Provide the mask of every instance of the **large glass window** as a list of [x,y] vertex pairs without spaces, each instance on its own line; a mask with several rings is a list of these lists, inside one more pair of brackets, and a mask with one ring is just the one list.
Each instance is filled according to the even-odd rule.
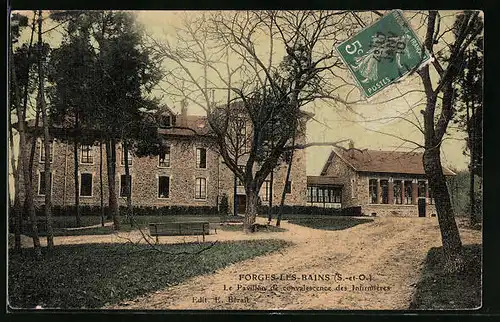
[[378,193],[377,188],[377,179],[370,179],[369,182],[369,189],[370,203],[375,204],[377,203],[377,197]]
[[412,204],[412,181],[405,181],[404,184],[405,193],[404,196],[404,203],[407,204]]
[[[38,194],[41,195],[45,195],[46,184],[45,179],[45,171],[44,173],[43,171],[39,173],[38,188]],[[50,184],[52,184],[52,181],[53,173],[51,173],[50,180],[51,181]]]
[[[45,147],[44,142],[42,139],[40,146],[40,162],[45,162]],[[49,157],[49,162],[53,162],[53,154],[54,146],[53,141],[50,141],[49,144],[50,145],[49,152],[50,150]]]
[[382,204],[388,204],[389,189],[388,188],[388,180],[380,180],[381,191],[382,195]]
[[400,181],[394,181],[394,200],[396,204],[402,204],[402,182]]
[[265,180],[262,186],[261,191],[262,193],[261,197],[262,201],[269,201],[270,195],[269,197],[270,191],[270,184],[271,184],[270,180]]
[[[121,155],[121,165],[125,165],[125,150],[122,146]],[[129,149],[128,152],[128,165],[131,166],[132,164],[132,155]]]
[[[132,188],[131,175],[127,176],[124,174],[120,176],[120,197],[126,197],[128,196]],[[130,180],[130,191],[127,188],[127,180]]]
[[160,152],[159,157],[159,161],[158,166],[161,167],[170,167],[170,156],[171,150],[170,146],[164,146]]
[[196,178],[195,181],[195,199],[206,199],[207,195],[206,194],[206,178]]
[[89,197],[92,196],[92,192],[93,176],[91,173],[82,173],[80,177],[80,196],[85,196]]
[[206,168],[206,149],[204,148],[197,148],[196,151],[196,167],[199,168]]
[[427,185],[425,181],[418,181],[418,197],[421,198],[425,198],[426,196]]
[[158,198],[169,198],[170,182],[170,177],[166,176],[159,176],[158,181]]

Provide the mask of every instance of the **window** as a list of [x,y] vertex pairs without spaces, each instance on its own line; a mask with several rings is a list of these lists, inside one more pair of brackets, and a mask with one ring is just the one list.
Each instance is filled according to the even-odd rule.
[[206,149],[204,148],[197,148],[196,151],[196,167],[199,168],[206,168]]
[[404,198],[404,203],[407,204],[412,204],[412,181],[404,181],[404,187],[405,191]]
[[162,128],[167,128],[172,126],[171,117],[170,115],[164,115],[159,117],[160,121],[159,127]]
[[320,187],[318,187],[318,191],[317,189],[318,195],[317,200],[318,202],[323,203],[324,201],[324,189]]
[[[125,150],[122,145],[121,154],[121,164],[122,166],[125,165]],[[128,152],[128,165],[131,166],[132,164],[132,155],[129,149]]]
[[158,179],[158,198],[169,198],[170,182],[170,177],[166,176],[160,176]]
[[425,181],[418,181],[418,197],[421,198],[426,198],[426,193],[427,187],[426,187],[427,185]]
[[[40,144],[40,162],[45,162],[45,150],[44,141],[42,140]],[[50,147],[49,162],[53,162],[54,146],[53,142],[52,141],[49,143]]]
[[291,186],[292,182],[291,181],[287,181],[285,185],[285,193],[289,193],[287,194],[291,193]]
[[270,184],[271,186],[270,180],[265,180],[261,189],[262,193],[263,191],[262,197],[262,201],[269,201],[270,193]]
[[370,203],[375,204],[377,203],[378,190],[377,187],[377,179],[370,179],[369,182],[369,189]]
[[131,176],[129,175],[128,177],[124,174],[120,176],[120,197],[125,197],[129,196],[129,192],[131,192],[127,190],[127,179],[131,180],[130,181],[130,191],[132,188]]
[[333,202],[337,203],[341,203],[341,197],[342,193],[341,189],[337,188],[334,188],[332,192],[333,192],[334,199]]
[[396,204],[402,204],[402,182],[400,181],[395,181],[394,184],[394,200]]
[[207,195],[206,194],[206,178],[196,178],[195,183],[195,199],[206,199]]
[[[41,171],[40,173],[39,171],[38,189],[38,195],[45,195],[46,184],[45,181],[45,172]],[[52,188],[52,183],[53,173],[51,173],[50,180],[50,182]]]
[[162,152],[161,150],[159,156],[159,161],[158,166],[167,168],[170,167],[170,146],[167,146],[162,148]]
[[[238,176],[237,178],[237,186],[239,187],[243,187],[244,185],[243,181],[240,180]],[[238,165],[238,167],[242,172],[243,170],[243,174],[245,171],[245,166],[243,165]]]
[[93,159],[93,146],[91,145],[81,145],[81,161],[79,161],[83,164],[91,164],[94,162]]
[[307,197],[307,202],[312,202],[312,188],[313,187],[309,186],[307,188],[307,194],[306,199]]
[[428,192],[429,204],[434,204],[434,200],[431,188],[430,189],[430,185],[428,188]]
[[311,202],[317,202],[317,201],[318,191],[317,193],[318,188],[316,187],[311,187]]
[[93,175],[90,173],[82,173],[80,176],[80,196],[88,197],[92,197],[92,193]]
[[389,189],[388,188],[388,180],[380,180],[380,185],[381,189],[382,197],[381,203],[384,204],[388,204]]
[[246,153],[247,151],[247,144],[246,140],[247,136],[246,129],[246,121],[244,117],[237,117],[235,120],[236,133],[236,137],[238,149],[240,153]]
[[355,179],[351,179],[351,198],[355,198]]

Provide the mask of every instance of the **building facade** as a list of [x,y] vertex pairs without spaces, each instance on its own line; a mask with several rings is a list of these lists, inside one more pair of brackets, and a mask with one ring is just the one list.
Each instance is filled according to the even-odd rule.
[[[352,148],[346,149],[333,149],[323,168],[320,177],[308,177],[308,205],[318,205],[331,206],[335,203],[341,203],[341,208],[361,207],[361,214],[371,216],[396,216],[419,217],[436,216],[434,201],[422,164],[422,153],[412,153],[388,151],[362,150]],[[450,170],[443,167],[444,175],[449,176],[456,175]]]
[[[239,213],[245,212],[246,202],[244,187],[225,164],[222,157],[211,148],[211,139],[207,134],[207,117],[188,115],[185,110],[176,116],[170,110],[162,115],[166,120],[179,127],[168,127],[157,129],[163,140],[162,148],[159,155],[143,157],[136,157],[130,152],[128,156],[131,179],[131,198],[134,206],[156,207],[173,206],[205,206],[216,207],[224,194],[228,197],[229,208],[232,213],[236,189],[237,207]],[[75,205],[74,144],[65,140],[63,132],[58,131],[52,142],[52,153],[47,159],[42,148],[43,141],[38,137],[34,165],[34,176],[35,202],[37,206],[44,204],[45,181],[44,176],[44,163],[48,161],[52,163],[52,205],[65,206]],[[80,145],[78,151],[79,205],[100,205],[102,197],[104,205],[108,205],[108,185],[106,148],[97,145]],[[262,186],[260,196],[263,205],[268,205],[271,199],[277,205],[281,197],[282,189],[287,186],[286,205],[305,205],[307,185],[305,152],[301,149],[294,152],[293,163],[289,182],[285,183],[287,165],[281,164],[274,170],[272,196],[270,195],[271,181],[267,179]],[[118,143],[116,162],[116,188],[119,204],[125,207],[127,195],[125,171],[125,157],[122,145]],[[305,135],[301,135],[296,141],[305,143]]]

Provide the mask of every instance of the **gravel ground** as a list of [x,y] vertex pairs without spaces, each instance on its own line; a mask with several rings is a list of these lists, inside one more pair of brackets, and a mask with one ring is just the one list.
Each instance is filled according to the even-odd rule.
[[[207,240],[228,240],[265,238],[289,240],[296,244],[280,252],[237,263],[218,271],[214,274],[195,277],[178,286],[167,288],[137,299],[106,308],[115,309],[161,309],[275,310],[378,309],[407,309],[428,250],[441,245],[441,239],[436,218],[377,218],[372,222],[341,231],[322,231],[283,222],[283,226],[288,231],[277,233],[259,233],[247,235],[241,232],[220,231],[217,235],[208,236]],[[481,243],[481,232],[462,228],[460,232],[464,244]],[[263,274],[295,274],[295,280],[257,280]],[[159,242],[165,243],[196,240],[196,237],[162,237]],[[55,243],[80,242],[83,237],[60,237]],[[297,288],[293,289],[289,287],[331,287],[331,290],[319,289],[310,290]],[[256,280],[241,279],[239,274],[256,274]],[[372,277],[371,281],[360,281],[361,274]],[[335,272],[342,275],[343,281],[334,280]],[[128,237],[138,238],[136,231]],[[323,280],[310,280],[318,277],[322,274]],[[362,286],[362,290],[353,290],[353,286],[358,287]],[[356,280],[346,280],[350,276],[355,276]],[[99,237],[97,242],[102,242],[104,237]],[[377,290],[366,289],[371,286]],[[110,236],[114,240],[120,237]]]

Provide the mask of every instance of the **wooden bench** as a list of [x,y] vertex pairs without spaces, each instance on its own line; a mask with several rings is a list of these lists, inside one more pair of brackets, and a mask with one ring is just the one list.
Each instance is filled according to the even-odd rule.
[[149,226],[150,235],[156,237],[156,241],[158,244],[158,236],[173,236],[196,235],[203,235],[203,241],[205,241],[205,235],[209,235],[210,223],[207,221],[185,221],[183,222],[172,222],[154,223],[150,223]]

